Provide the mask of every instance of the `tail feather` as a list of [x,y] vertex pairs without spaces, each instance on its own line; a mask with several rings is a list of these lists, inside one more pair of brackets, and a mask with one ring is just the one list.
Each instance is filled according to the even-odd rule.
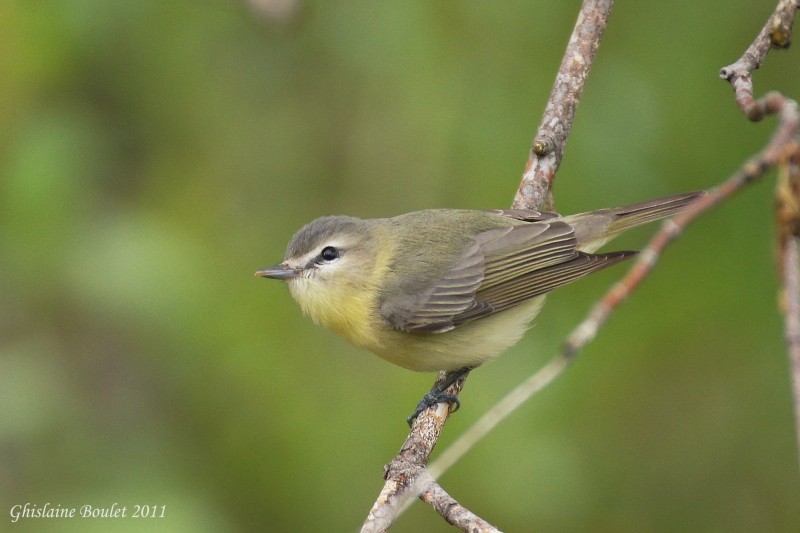
[[576,236],[580,244],[579,249],[590,252],[595,250],[617,235],[634,227],[671,216],[683,209],[694,200],[703,195],[703,190],[660,198],[621,207],[598,210],[565,217],[564,220],[571,224],[575,229]]
[[606,210],[613,218],[608,227],[608,235],[613,236],[639,225],[668,217],[680,211],[693,201],[704,193],[699,191],[681,194]]

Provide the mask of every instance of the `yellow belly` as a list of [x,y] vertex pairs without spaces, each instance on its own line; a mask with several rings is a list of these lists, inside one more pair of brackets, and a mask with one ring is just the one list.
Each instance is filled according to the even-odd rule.
[[541,296],[513,308],[468,323],[443,333],[405,333],[387,329],[382,329],[371,342],[359,343],[387,361],[415,371],[430,371],[453,370],[465,367],[474,367],[491,360],[510,347],[518,342],[543,304],[545,297]]
[[379,316],[374,297],[385,269],[377,269],[373,275],[354,277],[349,282],[327,283],[303,277],[293,279],[289,284],[290,291],[305,313],[318,323],[338,333],[355,345],[366,348],[389,362],[416,371],[454,370],[465,367],[475,367],[494,358],[519,341],[544,302],[545,297],[541,296],[498,313],[466,323],[444,333],[406,333],[389,328]]

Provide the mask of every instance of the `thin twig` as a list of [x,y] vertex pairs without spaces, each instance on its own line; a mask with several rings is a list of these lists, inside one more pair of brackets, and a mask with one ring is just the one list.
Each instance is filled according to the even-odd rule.
[[[793,17],[798,5],[796,1],[781,0],[763,30],[739,61],[721,70],[721,76],[732,84],[738,103],[748,118],[755,121],[775,112],[780,115],[780,126],[761,154],[748,161],[737,173],[664,224],[623,279],[613,286],[569,337],[561,354],[512,392],[472,427],[425,472],[424,467],[448,413],[441,405],[422,414],[397,458],[387,468],[387,482],[362,531],[384,531],[399,513],[405,499],[421,494],[423,499],[446,516],[440,509],[458,505],[434,480],[519,405],[562,373],[581,348],[591,341],[610,315],[651,272],[664,248],[671,242],[698,216],[789,158],[798,158],[796,140],[799,120],[796,103],[776,93],[769,93],[759,100],[753,98],[751,71],[760,65],[771,46],[786,47],[790,41]],[[537,133],[513,207],[526,209],[552,206],[552,186],[582,89],[613,2],[594,2],[587,0],[584,4],[555,85],[542,125]],[[794,311],[787,313],[787,334],[792,353],[799,417],[800,410],[800,338],[800,304],[793,298]],[[786,289],[797,295],[797,239],[791,239],[785,257],[790,257]],[[552,105],[572,84],[563,85],[562,75],[577,77],[577,90],[560,106]],[[487,526],[480,518],[467,512],[466,522],[456,524],[464,530]],[[406,452],[410,447],[422,453],[411,455],[410,467],[393,468],[407,460]],[[575,41],[587,36],[593,45],[587,49],[576,45]],[[601,19],[587,17],[594,10],[605,10]],[[584,70],[568,72],[584,60],[589,63]],[[428,417],[441,418],[441,423],[431,425],[424,420]],[[457,383],[449,392],[459,392],[461,384]],[[416,444],[420,438],[426,443],[420,448]],[[548,120],[548,113],[557,113],[557,117]]]
[[573,332],[569,337],[562,353],[563,357],[571,358],[580,349],[593,339],[599,329],[608,319],[612,311],[626,299],[636,287],[640,285],[653,269],[665,247],[679,236],[694,219],[717,204],[729,198],[748,184],[762,177],[765,173],[778,165],[788,147],[794,146],[793,137],[797,132],[797,107],[787,103],[788,112],[782,113],[784,120],[774,136],[764,150],[744,164],[739,171],[723,183],[698,199],[672,218],[664,222],[661,229],[637,257],[636,261],[626,275],[611,288],[590,312],[588,316]]
[[429,488],[421,493],[420,498],[432,507],[449,523],[463,530],[473,533],[498,533],[501,531],[487,522],[460,504],[453,498],[439,485],[435,482],[433,477],[428,472],[423,472],[420,477]]
[[749,120],[759,121],[767,115],[775,112],[774,108],[770,106],[771,100],[766,98],[756,101],[753,94],[752,71],[759,68],[765,59],[767,54],[771,48],[788,48],[791,42],[791,31],[795,14],[798,8],[798,0],[780,0],[776,8],[752,43],[738,60],[720,70],[720,77],[730,82],[735,94],[735,100]]
[[[774,135],[762,152],[744,164],[740,170],[721,185],[713,189],[670,220],[666,221],[644,250],[624,278],[612,287],[569,336],[562,352],[537,372],[503,398],[455,441],[428,469],[433,478],[438,478],[517,407],[560,375],[583,347],[590,342],[612,313],[651,272],[665,247],[678,236],[696,217],[728,198],[748,184],[764,175],[767,171],[792,158],[800,164],[800,149],[796,140],[800,119],[796,103],[776,93],[768,93],[763,99],[751,101],[749,107],[780,114],[780,123]],[[787,311],[787,338],[790,348],[798,425],[798,443],[800,443],[800,295],[798,291],[797,240],[794,235],[800,235],[800,176],[792,186],[795,211],[793,217],[795,234],[788,240],[793,258],[781,263],[787,265],[784,275],[790,278],[785,288],[787,309],[794,305],[794,313]]]
[[782,163],[776,193],[776,221],[778,236],[778,249],[777,262],[782,282],[781,305],[784,315],[786,340],[788,349],[793,387],[798,449],[800,454],[800,255],[798,238],[800,240],[800,143],[798,143],[793,153]]
[[[512,207],[524,209],[553,207],[552,184],[559,166],[579,101],[609,16],[614,0],[585,0],[570,38],[541,123],[533,142],[530,156]],[[362,532],[385,531],[413,498],[419,496],[441,514],[443,509],[451,509],[458,503],[436,484],[435,479],[421,476],[449,413],[448,406],[440,404],[421,412],[401,450],[386,468],[386,482],[363,525]],[[454,525],[470,531],[480,531],[490,525],[467,511]],[[445,393],[457,395],[463,386],[466,375],[450,387]],[[446,374],[441,372],[434,386],[444,383]]]
[[569,363],[571,359],[564,357],[556,357],[506,395],[484,414],[454,442],[446,449],[439,456],[427,469],[433,478],[437,479],[451,467],[479,441],[522,404],[534,394],[545,387],[559,375],[560,375]]
[[[582,348],[591,341],[616,308],[640,285],[653,269],[665,247],[679,236],[693,220],[719,203],[725,200],[778,165],[788,151],[796,151],[798,146],[792,139],[797,133],[797,108],[789,101],[788,110],[782,113],[783,122],[764,151],[744,164],[740,170],[719,186],[709,191],[672,218],[666,221],[639,255],[637,260],[622,279],[614,285],[592,309],[587,316],[570,334],[561,353],[503,398],[464,433],[429,466],[428,470],[432,477],[437,478],[453,465],[470,449],[519,406],[561,374]],[[800,319],[789,331],[797,350],[795,374],[800,374]],[[795,381],[795,389],[800,400],[800,389]]]
[[793,236],[784,243],[783,254],[785,262],[783,266],[783,296],[786,340],[788,347],[793,387],[794,403],[798,449],[800,449],[800,307],[800,270],[798,266],[800,259],[800,245],[797,237]]
[[[396,518],[418,496],[427,491],[437,494],[429,484],[437,484],[430,476],[423,476],[428,459],[437,442],[449,413],[449,406],[445,404],[438,404],[423,412],[413,423],[411,431],[397,455],[385,468],[385,484],[369,513],[361,529],[361,533],[369,533],[386,531]],[[445,391],[450,394],[461,388],[467,376],[465,375]]]
[[[782,284],[781,308],[784,314],[787,347],[789,355],[794,396],[795,423],[797,435],[798,453],[800,453],[800,295],[798,291],[798,273],[800,269],[797,238],[800,234],[800,152],[796,139],[798,118],[797,103],[776,92],[769,93],[759,100],[754,100],[753,93],[752,71],[760,67],[771,48],[788,48],[791,42],[791,31],[795,15],[800,6],[799,0],[780,0],[775,10],[751,45],[736,62],[721,69],[720,76],[731,83],[737,104],[749,120],[758,121],[770,114],[780,112],[787,145],[782,152],[781,171],[776,189],[776,214],[778,241],[778,263]],[[795,137],[794,147],[787,144]]]
[[583,4],[568,44],[541,122],[534,139],[522,179],[512,204],[513,209],[537,209],[554,210],[552,188],[556,173],[559,167],[584,86],[594,61],[595,54],[607,24],[614,0],[587,0]]

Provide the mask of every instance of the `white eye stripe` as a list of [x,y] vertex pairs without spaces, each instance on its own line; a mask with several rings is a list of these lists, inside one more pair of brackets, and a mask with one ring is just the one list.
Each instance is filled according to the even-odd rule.
[[[299,268],[310,269],[314,269],[321,266],[325,266],[334,264],[345,255],[347,248],[347,243],[340,239],[326,240],[308,252],[296,257],[286,259],[286,263]],[[331,252],[325,252],[329,248],[333,249],[337,257],[325,257],[326,254],[330,256]]]

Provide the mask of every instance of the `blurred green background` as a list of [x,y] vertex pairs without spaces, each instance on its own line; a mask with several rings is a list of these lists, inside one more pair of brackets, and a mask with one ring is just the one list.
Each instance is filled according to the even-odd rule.
[[[386,216],[429,207],[493,208],[509,206],[580,2],[289,1],[285,17],[230,0],[136,1],[85,0],[27,2],[15,0],[0,3],[0,496],[3,531],[355,531],[382,487],[382,469],[408,433],[404,419],[435,376],[408,372],[354,348],[303,318],[283,285],[253,277],[254,270],[280,261],[287,239],[303,224],[323,214]],[[771,175],[699,221],[667,252],[659,268],[564,375],[516,413],[442,479],[444,487],[469,508],[507,531],[797,531],[800,526],[800,481],[788,368],[775,296]],[[567,214],[713,186],[764,144],[776,121],[752,124],[743,119],[717,70],[737,58],[765,22],[774,1],[618,2],[581,104],[555,189],[558,210]],[[503,394],[544,363],[604,289],[625,271],[620,266],[558,291],[523,342],[495,362],[473,373],[441,444],[446,445]],[[164,519],[27,520],[11,525],[10,508],[25,503],[68,507],[148,504],[167,507]],[[758,94],[773,88],[800,98],[800,50],[772,53],[754,79]],[[395,526],[396,531],[452,531],[434,512],[418,502]],[[642,247],[653,227],[619,239],[615,249]]]

